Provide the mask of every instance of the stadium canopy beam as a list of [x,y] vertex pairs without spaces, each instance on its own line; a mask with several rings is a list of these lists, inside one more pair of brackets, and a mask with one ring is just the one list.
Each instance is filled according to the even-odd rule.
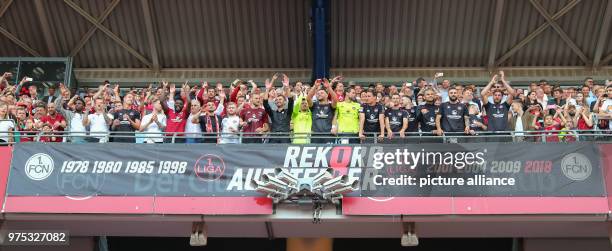
[[11,5],[13,1],[14,0],[8,0],[5,4],[4,6],[0,7],[0,18],[3,17],[6,12]]
[[150,68],[152,67],[152,63],[141,54],[120,38],[114,33],[100,23],[97,22],[97,20],[71,0],[64,0],[65,3],[72,8],[88,21],[94,25],[100,30],[122,47],[144,64]]
[[488,62],[488,68],[491,72],[495,66],[495,59],[501,26],[504,6],[504,0],[496,0],[496,6],[494,20],[493,28],[490,41],[491,41]]
[[152,17],[150,4],[149,0],[141,0],[141,4],[143,12],[144,21],[145,25],[146,33],[150,49],[150,53],[152,62],[152,69],[156,72],[158,72],[160,68],[159,57],[158,51],[157,44],[158,33],[153,23],[153,19]]
[[601,60],[608,35],[611,27],[612,21],[612,0],[607,0],[607,6],[605,11],[603,20],[596,46],[595,53],[594,51],[593,67],[596,68],[600,66]]
[[599,64],[604,65],[608,63],[608,62],[612,61],[612,53],[608,55],[601,61],[601,63]]
[[[26,43],[21,40],[4,28],[0,26],[0,33],[1,33],[10,40],[23,49],[29,53],[37,57],[41,57],[41,54],[31,47]],[[13,1],[11,0],[10,0],[5,3],[5,5],[0,8],[0,18],[2,18],[8,9],[11,5]]]
[[[550,26],[550,22],[546,22],[541,25],[518,43],[515,45],[507,52],[496,61],[495,64],[497,66],[504,62],[508,59],[513,55],[545,30]],[[563,16],[567,13],[578,4],[582,0],[573,0],[567,4],[560,10],[550,18],[555,21]]]
[[[98,28],[96,25],[92,25],[89,29],[83,36],[72,50],[68,56],[72,57],[76,56],[93,35]],[[120,0],[114,0],[104,11],[96,20],[97,23],[103,23],[106,19],[113,11],[115,8],[120,2]]]
[[34,5],[36,13],[37,19],[41,26],[42,34],[46,43],[47,49],[50,56],[57,56],[57,49],[55,41],[50,28],[48,17],[47,13],[43,4],[43,0],[34,0]]
[[590,65],[592,61],[588,59],[582,51],[575,43],[559,25],[552,18],[546,9],[536,0],[530,0],[531,3],[546,20],[550,25],[558,34],[562,39],[572,50],[586,65]]
[[[147,68],[76,68],[74,72],[80,86],[97,87],[102,81],[110,79],[116,82],[145,87],[150,83],[164,80],[177,83],[184,83],[186,79],[191,82],[206,79],[210,82],[218,82],[229,83],[236,79],[253,79],[259,84],[267,78],[277,72],[283,72],[290,76],[293,81],[309,81],[312,76],[312,68],[302,68],[298,69],[292,68],[279,69],[263,68],[216,68],[212,69],[192,68],[165,68],[156,73]],[[414,79],[425,76],[432,76],[437,72],[444,72],[445,77],[454,82],[471,83],[482,85],[488,83],[491,77],[490,73],[486,67],[443,68],[433,67],[429,68],[331,68],[330,72],[332,76],[341,75],[345,77],[345,81],[355,81],[361,84],[380,82],[387,84],[395,84],[402,83],[408,79]],[[592,77],[597,81],[602,81],[612,76],[612,66],[603,66],[595,70],[583,67],[535,67],[501,67],[497,70],[504,70],[506,75],[513,84],[523,85],[535,80],[546,79],[550,82],[559,83],[565,86],[575,86],[582,82],[587,77]]]

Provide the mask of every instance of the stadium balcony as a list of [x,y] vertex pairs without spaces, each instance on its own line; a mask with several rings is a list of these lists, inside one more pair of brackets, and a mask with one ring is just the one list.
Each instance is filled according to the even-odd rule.
[[[154,250],[189,250],[206,245],[206,250],[338,250],[481,250],[528,251],[611,250],[612,231],[612,0],[228,0],[61,0],[0,0],[0,250],[17,251],[40,249],[91,251]],[[51,242],[19,242],[34,232],[51,238]],[[292,96],[295,117],[287,116]]]

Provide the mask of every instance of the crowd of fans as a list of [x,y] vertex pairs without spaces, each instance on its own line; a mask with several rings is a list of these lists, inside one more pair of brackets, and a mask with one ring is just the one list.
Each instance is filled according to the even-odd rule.
[[[208,82],[175,84],[165,82],[139,89],[121,90],[120,86],[107,81],[94,90],[90,89],[79,94],[62,84],[49,87],[46,96],[41,95],[27,76],[14,85],[10,84],[12,73],[4,73],[0,80],[0,144],[37,141],[52,142],[209,143],[352,143],[374,142],[478,142],[486,140],[503,141],[575,141],[595,131],[607,138],[612,127],[612,82],[597,84],[589,77],[578,87],[561,87],[542,80],[522,89],[513,87],[501,70],[483,89],[471,84],[450,83],[438,72],[430,82],[421,77],[415,81],[386,86],[381,83],[367,86],[345,81],[340,76],[330,79],[319,79],[310,84],[299,82],[292,83],[286,74],[275,74],[261,86],[252,81],[235,80],[227,87],[222,82],[211,86]],[[276,85],[278,79],[282,84]]]

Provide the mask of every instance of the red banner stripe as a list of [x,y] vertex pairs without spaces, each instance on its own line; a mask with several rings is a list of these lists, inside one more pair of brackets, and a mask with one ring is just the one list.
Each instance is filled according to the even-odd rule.
[[144,197],[133,197],[101,196],[84,199],[80,199],[55,196],[9,196],[6,200],[5,212],[10,213],[88,213],[111,214],[206,214],[210,215],[219,214],[249,214],[253,215],[260,214],[272,214],[272,205],[271,200],[265,198],[245,197],[154,197],[150,196]]
[[607,214],[609,209],[608,204],[608,199],[605,197],[397,197],[392,199],[384,201],[376,201],[369,198],[345,198],[343,202],[343,213],[346,215],[498,215],[521,214]]

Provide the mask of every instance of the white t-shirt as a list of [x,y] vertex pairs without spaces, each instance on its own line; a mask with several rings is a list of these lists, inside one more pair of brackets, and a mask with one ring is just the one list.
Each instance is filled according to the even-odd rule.
[[[91,137],[95,137],[101,139],[105,139],[108,134],[109,130],[109,126],[106,122],[103,114],[99,114],[95,113],[97,114],[90,114],[89,113],[88,118],[90,122],[90,135]],[[108,118],[112,121],[113,119],[113,115],[111,114],[107,114]]]
[[[162,129],[157,125],[158,124],[153,122],[142,132],[147,132],[147,134],[143,134],[144,138],[145,138],[144,142],[147,143],[159,143],[163,142],[163,137],[158,137],[163,135],[162,134]],[[166,115],[162,113],[158,113],[160,114],[157,114],[157,119],[160,124],[164,127],[166,126],[167,120]],[[151,113],[146,115],[142,118],[141,125],[142,126],[143,126],[147,124],[151,121],[153,114],[154,113]]]
[[517,136],[522,136],[524,135],[523,130],[524,132],[524,127],[522,121],[522,117],[517,114],[514,116],[516,116],[515,127],[515,131],[519,133],[514,134]]
[[[201,128],[199,123],[196,124],[192,123],[193,116],[194,115],[190,113],[186,122],[185,127],[185,132],[188,133],[202,133]],[[188,138],[192,138],[201,137],[200,135],[192,134],[186,134],[185,136]]]
[[13,120],[8,120],[4,119],[6,120],[0,120],[0,140],[4,140],[2,141],[7,142],[9,141],[9,135],[8,131],[10,130],[14,130],[15,128],[15,124]]
[[[239,132],[239,128],[240,120],[239,116],[226,116],[222,121],[222,132],[221,139],[220,143],[224,144],[233,143],[240,143],[240,139],[238,134]],[[235,132],[233,132],[229,129],[234,129]]]
[[[612,99],[608,98],[607,98],[602,105],[600,109],[600,113],[604,113],[610,115],[612,115]],[[612,131],[612,123],[609,123],[609,129],[611,129]]]
[[72,117],[70,122],[70,126],[69,130],[72,134],[70,135],[75,136],[85,136],[86,134],[86,129],[84,125],[83,124],[83,119],[84,115],[80,113],[74,113]]

